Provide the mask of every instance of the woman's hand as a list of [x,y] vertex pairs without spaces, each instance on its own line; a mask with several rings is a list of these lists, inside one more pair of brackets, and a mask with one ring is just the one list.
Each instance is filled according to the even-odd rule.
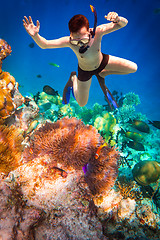
[[34,25],[32,20],[31,16],[29,16],[29,20],[26,16],[24,16],[23,23],[23,25],[27,32],[31,37],[33,37],[39,33],[40,25],[39,21],[37,19],[36,26]]
[[103,16],[109,21],[113,21],[111,22],[118,23],[119,21],[119,17],[117,13],[115,12],[109,12],[108,15]]

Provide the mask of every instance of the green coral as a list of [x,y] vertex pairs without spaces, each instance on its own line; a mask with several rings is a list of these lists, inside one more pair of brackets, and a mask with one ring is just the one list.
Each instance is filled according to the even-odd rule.
[[45,119],[49,119],[54,122],[55,121],[66,116],[72,117],[76,117],[81,120],[86,124],[94,125],[101,134],[105,138],[106,142],[109,142],[112,137],[114,133],[114,128],[116,124],[116,119],[112,113],[108,113],[107,111],[104,111],[104,107],[101,105],[97,103],[96,102],[90,110],[86,107],[80,107],[76,101],[72,99],[71,99],[70,103],[66,105],[62,104],[62,98],[58,95],[52,96],[42,92],[39,97],[40,97],[38,103],[41,113],[43,113]]
[[41,102],[45,103],[43,102],[48,102],[58,105],[62,105],[62,97],[59,95],[53,95],[55,96],[44,93],[46,92],[41,92],[39,96],[40,97],[40,101],[39,99],[38,104],[42,103]]
[[65,105],[63,105],[60,109],[59,113],[63,116],[67,116],[72,117],[75,115],[75,111],[74,107],[73,107],[69,104]]
[[97,116],[97,117],[94,122],[94,127],[102,134],[105,139],[106,142],[109,142],[112,136],[110,135],[113,135],[115,131],[115,129],[114,129],[116,125],[116,119],[113,114],[105,111],[102,114],[102,116]]
[[124,98],[122,107],[120,107],[116,114],[116,116],[119,122],[123,124],[131,120],[137,119],[142,120],[144,119],[144,117],[141,113],[137,113],[136,110],[135,105],[136,107],[139,103],[140,105],[140,99],[138,95],[134,93],[130,92],[131,93],[127,93]]
[[123,103],[123,105],[127,105],[131,106],[138,105],[141,103],[140,100],[139,96],[137,94],[130,92],[131,93],[127,93],[124,98]]
[[116,115],[119,122],[124,123],[128,122],[130,119],[132,120],[136,118],[137,115],[136,110],[134,106],[127,105],[123,105],[120,109],[119,107],[119,111],[117,113],[117,115]]

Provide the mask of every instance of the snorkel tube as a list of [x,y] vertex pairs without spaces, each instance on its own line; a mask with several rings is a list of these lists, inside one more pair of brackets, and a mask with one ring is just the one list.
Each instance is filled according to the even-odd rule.
[[[91,10],[94,14],[94,27],[92,33],[91,32],[92,37],[93,39],[95,35],[95,31],[97,26],[97,13],[95,9],[91,4],[90,6]],[[86,45],[88,46],[81,46],[79,50],[79,51],[81,54],[86,52],[90,46],[91,45]]]
[[95,34],[95,32],[97,25],[97,13],[95,9],[91,4],[90,6],[91,10],[94,14],[94,26],[92,34],[92,38],[94,38]]

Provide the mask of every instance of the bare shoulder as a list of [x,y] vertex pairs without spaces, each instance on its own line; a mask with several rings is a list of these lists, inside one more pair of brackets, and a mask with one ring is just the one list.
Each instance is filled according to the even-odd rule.
[[104,24],[97,26],[97,30],[96,28],[98,34],[102,34],[103,36],[104,32],[107,33],[108,31],[108,33],[112,31],[114,29],[115,25],[115,23],[114,25],[111,21],[111,23]]

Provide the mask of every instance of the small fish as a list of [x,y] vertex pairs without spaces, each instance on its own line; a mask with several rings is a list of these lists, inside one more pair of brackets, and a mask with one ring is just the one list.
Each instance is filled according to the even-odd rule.
[[47,93],[49,95],[53,95],[54,96],[58,95],[58,91],[56,91],[51,87],[47,85],[46,84],[43,88],[43,92]]
[[27,106],[29,106],[29,104],[32,100],[32,99],[28,97],[24,97],[24,104]]
[[118,94],[119,93],[115,90],[113,90],[112,94],[113,96],[117,96]]
[[160,14],[160,8],[156,8],[155,10],[154,8],[154,13],[156,14]]
[[29,97],[34,98],[34,95],[32,93],[28,92],[27,92],[25,97]]
[[40,92],[37,92],[33,97],[34,100],[37,104],[38,102],[38,101],[40,98]]
[[139,120],[132,120],[134,121],[129,121],[129,123],[131,123],[133,127],[142,132],[149,133],[150,131],[150,129],[147,123],[144,122]]
[[45,102],[47,103],[44,103],[40,105],[39,106],[40,111],[44,112],[45,111],[46,111],[51,108],[51,103],[49,102]]
[[88,167],[88,163],[86,164],[82,167],[82,169],[85,175],[86,171],[87,173]]
[[26,132],[25,131],[25,136],[31,133],[37,126],[39,122],[37,121],[39,120],[35,120],[31,122]]
[[38,73],[37,78],[41,78],[43,77],[39,74]]
[[151,124],[155,127],[159,129],[160,129],[160,121],[149,121],[149,124]]
[[63,177],[64,178],[66,178],[68,174],[66,171],[60,168],[56,167],[53,167],[51,168],[55,170],[55,174],[56,172],[58,176],[59,175]]
[[126,137],[135,141],[142,141],[143,139],[143,137],[140,133],[128,131],[125,132],[122,128],[122,134],[123,132]]
[[24,85],[18,84],[18,87],[23,88],[24,88]]
[[138,142],[133,141],[129,141],[127,144],[128,147],[138,151],[145,151],[143,144],[142,144]]
[[49,65],[56,67],[60,67],[60,66],[54,63],[49,63]]
[[105,144],[100,145],[95,155],[95,159],[98,159],[101,152],[101,149],[106,146],[107,146],[107,143],[103,143]]
[[33,42],[28,45],[30,48],[34,48],[35,44]]

